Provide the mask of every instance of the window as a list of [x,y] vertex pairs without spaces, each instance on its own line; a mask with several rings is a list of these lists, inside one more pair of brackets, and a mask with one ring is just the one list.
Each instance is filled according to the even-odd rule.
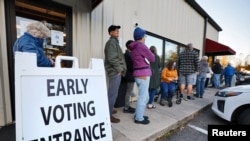
[[162,55],[163,51],[163,40],[159,38],[157,38],[153,36],[147,35],[146,40],[145,38],[145,43],[150,49],[151,46],[155,46],[157,50],[157,54],[160,56],[161,63],[162,62],[162,58],[163,54]]
[[178,45],[174,43],[167,41],[165,41],[165,58],[164,56],[165,60],[164,61],[165,63],[169,61],[170,60],[176,60],[177,59],[178,49]]
[[[164,66],[169,60],[173,60],[177,61],[178,57],[179,54],[186,49],[186,45],[182,44],[177,42],[160,36],[147,31],[147,38],[146,36],[145,44],[149,47],[153,45],[157,48],[158,55],[160,56],[162,66]],[[195,49],[198,53],[199,55],[199,50]]]

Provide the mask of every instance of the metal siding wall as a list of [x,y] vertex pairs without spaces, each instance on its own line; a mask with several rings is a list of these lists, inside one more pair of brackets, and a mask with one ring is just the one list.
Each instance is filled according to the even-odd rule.
[[4,0],[0,0],[0,20],[3,24],[0,25],[0,66],[1,66],[0,71],[0,126],[3,126],[7,124],[12,122],[11,109],[10,99],[9,82],[8,64],[7,55],[6,31],[5,22],[5,21]]
[[[125,44],[128,40],[133,40],[133,31],[135,27],[135,24],[139,22],[138,21],[136,15],[138,14],[137,11],[133,10],[136,6],[136,3],[138,3],[138,1],[135,1],[132,5],[131,2],[128,0],[124,0],[124,4],[119,7],[123,7],[124,15],[123,15],[119,17],[122,17],[122,21],[123,21],[121,25],[122,27],[120,31],[120,38],[122,42],[122,49],[124,50],[126,49]],[[140,23],[139,24],[140,26]]]
[[90,7],[90,3],[80,0],[76,0],[74,1],[73,12],[73,28],[72,26],[73,32],[73,56],[77,57],[78,58],[80,67],[88,67],[90,59],[92,56],[91,52],[90,35],[90,11],[91,11]]
[[219,35],[217,30],[212,26],[210,26],[212,25],[208,23],[207,26],[207,33],[206,37],[215,41],[218,41]]
[[102,26],[103,24],[103,4],[99,4],[91,14],[91,35],[90,33],[91,39],[91,49],[92,57],[95,58],[103,58],[103,48],[104,50],[103,43],[103,35],[106,33],[107,35],[107,32],[104,31]]
[[[203,42],[204,22],[204,18],[200,15],[190,6],[183,0],[135,0],[105,0],[97,8],[93,10],[91,14],[92,18],[91,22],[93,27],[91,29],[91,46],[96,47],[101,50],[93,50],[93,55],[96,57],[104,57],[103,50],[106,42],[109,37],[107,33],[107,29],[109,25],[114,24],[121,25],[120,36],[120,40],[122,45],[122,49],[125,50],[125,42],[130,39],[133,39],[133,32],[135,23],[137,23],[146,30],[159,35],[181,43],[186,44],[190,42],[194,44],[196,48],[202,51]],[[93,38],[96,38],[100,40],[94,40]],[[102,34],[102,38],[98,36]]]
[[171,15],[167,15],[169,16],[169,20],[171,20],[170,24],[168,26],[168,30],[171,32],[165,33],[167,34],[162,33],[164,36],[168,38],[184,44],[186,44],[190,42],[193,43],[196,48],[200,50],[202,49],[202,45],[204,28],[204,19],[191,7],[185,2],[182,0],[178,0],[171,4],[174,6],[170,6],[171,10]]
[[101,3],[93,10],[92,9],[91,18],[91,35],[90,33],[91,39],[92,54],[93,56],[91,57],[98,58],[104,58],[104,49],[106,41],[109,39],[108,28],[111,24],[115,24],[113,23],[114,19],[114,6],[115,6],[113,2],[109,0],[105,0],[105,1]]

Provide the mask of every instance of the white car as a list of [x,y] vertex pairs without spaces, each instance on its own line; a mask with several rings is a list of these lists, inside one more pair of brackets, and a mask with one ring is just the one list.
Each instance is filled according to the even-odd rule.
[[230,87],[222,89],[217,92],[216,93],[213,99],[212,110],[214,113],[223,119],[224,119],[230,122],[240,124],[245,124],[250,125],[250,85],[242,85],[238,86]]

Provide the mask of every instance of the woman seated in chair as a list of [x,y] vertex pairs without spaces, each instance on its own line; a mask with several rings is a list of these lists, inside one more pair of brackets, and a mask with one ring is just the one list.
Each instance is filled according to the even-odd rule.
[[178,76],[176,68],[176,62],[171,60],[171,61],[168,62],[162,71],[161,76],[161,84],[160,84],[162,95],[161,93],[160,104],[161,106],[165,106],[165,100],[167,97],[168,106],[171,107],[172,107],[172,98],[176,89],[176,85],[178,78]]

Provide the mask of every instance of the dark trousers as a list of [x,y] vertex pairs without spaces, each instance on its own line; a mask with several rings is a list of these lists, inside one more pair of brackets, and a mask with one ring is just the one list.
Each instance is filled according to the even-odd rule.
[[212,78],[206,78],[205,84],[205,88],[207,88],[210,80]]

